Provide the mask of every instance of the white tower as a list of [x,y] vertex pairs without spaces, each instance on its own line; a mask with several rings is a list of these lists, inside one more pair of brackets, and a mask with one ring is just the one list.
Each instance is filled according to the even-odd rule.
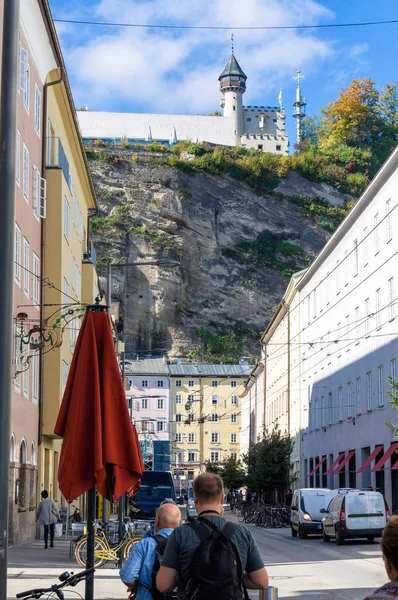
[[223,109],[223,113],[224,117],[232,117],[233,121],[233,135],[236,147],[241,145],[241,137],[243,133],[243,107],[242,98],[243,94],[246,90],[246,83],[247,77],[238,63],[234,55],[233,36],[232,37],[232,51],[231,56],[224,70],[219,77],[220,87],[223,97],[220,104]]
[[297,80],[297,85],[295,102],[293,104],[294,108],[294,112],[292,116],[296,119],[296,143],[299,144],[302,138],[302,124],[305,117],[305,113],[306,103],[302,96],[301,89],[301,80],[305,78],[302,75],[300,70],[297,70],[297,75],[293,78]]

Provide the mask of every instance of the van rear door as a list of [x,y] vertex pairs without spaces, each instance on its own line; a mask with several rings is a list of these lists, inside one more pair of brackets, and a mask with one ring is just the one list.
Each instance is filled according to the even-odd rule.
[[366,529],[379,529],[384,527],[386,522],[385,511],[383,496],[377,492],[360,492],[358,493],[348,493],[345,497],[346,525],[348,529],[355,530]]

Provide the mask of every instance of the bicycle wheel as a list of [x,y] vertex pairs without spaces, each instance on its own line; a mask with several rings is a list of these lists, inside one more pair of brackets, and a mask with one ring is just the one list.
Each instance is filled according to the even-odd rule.
[[237,512],[237,520],[242,523],[243,521],[244,523],[246,511],[242,508],[240,508]]
[[[94,545],[94,567],[99,568],[105,564],[106,559],[103,557],[107,555],[107,549],[103,541],[98,538],[95,538]],[[86,568],[87,556],[87,537],[80,540],[76,545],[74,555],[77,562],[82,568]]]
[[136,543],[138,543],[143,538],[134,538],[130,540],[129,540],[124,547],[123,555],[123,559],[126,560],[128,559],[132,550]]

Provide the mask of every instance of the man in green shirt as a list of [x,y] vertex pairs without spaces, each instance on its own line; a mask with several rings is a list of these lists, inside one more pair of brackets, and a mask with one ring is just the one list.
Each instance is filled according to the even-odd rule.
[[[162,593],[172,592],[178,584],[178,597],[181,599],[185,598],[193,577],[193,560],[196,550],[201,542],[199,537],[193,528],[188,524],[184,525],[175,529],[169,537],[161,566],[157,576],[156,587]],[[249,530],[242,525],[238,525],[235,530],[231,539],[239,555],[242,571],[242,579],[247,589],[265,589],[268,585],[268,576],[254,539]],[[211,473],[205,473],[198,476],[195,480],[193,486],[195,506],[199,517],[203,517],[221,530],[227,522],[221,515],[224,498],[222,479],[218,475]],[[212,530],[209,524],[209,535]]]

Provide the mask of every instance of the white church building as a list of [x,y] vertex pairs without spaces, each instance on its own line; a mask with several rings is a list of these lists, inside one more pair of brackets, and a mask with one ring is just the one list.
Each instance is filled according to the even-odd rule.
[[246,76],[232,52],[231,56],[219,79],[222,96],[220,104],[223,110],[223,116],[124,113],[110,112],[78,111],[78,117],[83,138],[86,141],[99,139],[110,142],[124,140],[130,143],[148,143],[152,141],[168,145],[187,140],[197,143],[204,142],[220,145],[253,148],[261,151],[285,155],[289,152],[289,141],[285,129],[285,113],[280,99],[280,107],[264,106],[243,106],[243,95],[246,90]]

